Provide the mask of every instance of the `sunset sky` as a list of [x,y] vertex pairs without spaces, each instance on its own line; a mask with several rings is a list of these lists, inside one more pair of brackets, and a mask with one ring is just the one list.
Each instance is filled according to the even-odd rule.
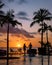
[[[17,47],[19,43],[22,47],[24,43],[28,46],[30,42],[32,43],[33,47],[39,47],[40,45],[39,40],[40,42],[40,36],[38,32],[37,34],[37,31],[39,27],[39,26],[40,25],[36,24],[31,28],[30,29],[30,24],[33,20],[32,21],[33,15],[33,13],[41,8],[45,8],[48,9],[52,14],[52,0],[2,0],[5,4],[5,5],[2,10],[4,10],[6,13],[9,9],[13,9],[14,10],[15,18],[16,19],[20,22],[21,22],[23,26],[21,27],[22,26],[17,26],[17,28],[12,28],[14,27],[10,26],[10,30],[11,30],[13,31],[11,32],[10,33],[10,39],[9,44],[10,42],[10,47]],[[3,46],[6,47],[6,27],[5,25],[2,29],[0,28],[1,29],[0,32],[0,46],[3,47]],[[52,39],[51,37],[52,33],[49,32],[49,41],[52,42],[51,38]],[[52,21],[47,21],[49,22],[45,21],[49,24],[52,24]],[[16,30],[15,34],[14,31],[15,30]],[[31,33],[33,34],[30,34]],[[13,29],[13,30],[12,30],[12,29]]]

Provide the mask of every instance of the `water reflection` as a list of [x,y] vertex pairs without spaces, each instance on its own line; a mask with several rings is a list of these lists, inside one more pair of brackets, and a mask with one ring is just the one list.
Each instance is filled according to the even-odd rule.
[[28,65],[32,65],[32,57],[28,57],[28,60],[26,55],[25,54],[23,57],[23,65],[27,65],[28,62]]
[[29,64],[32,65],[32,57],[29,57]]
[[24,57],[23,60],[23,65],[26,65],[26,55],[22,56]]
[[[9,65],[42,65],[41,57],[42,56],[33,57],[25,56],[21,56],[21,58],[19,59],[13,59],[9,60]],[[43,62],[44,64],[43,65],[48,65],[48,58],[47,56],[43,56]],[[6,60],[0,60],[0,65],[6,65]],[[50,64],[49,65],[52,65],[52,56],[50,56]]]

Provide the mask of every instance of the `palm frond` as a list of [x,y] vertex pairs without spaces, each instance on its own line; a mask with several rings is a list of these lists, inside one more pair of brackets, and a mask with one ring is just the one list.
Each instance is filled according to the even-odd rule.
[[52,18],[52,17],[46,17],[43,19],[47,20],[51,20]]
[[13,18],[14,18],[14,11],[13,10],[9,10],[6,14],[6,16]]
[[45,17],[51,15],[51,13],[47,10],[49,9],[44,9],[43,16]]
[[41,32],[42,30],[42,28],[40,28],[39,27],[38,32]]
[[48,27],[51,32],[52,32],[52,26],[50,24]]
[[5,4],[0,4],[0,10],[4,5]]
[[37,21],[33,21],[30,25],[31,28],[36,22]]
[[13,26],[17,25],[21,25],[22,27],[22,24],[16,20],[14,20],[10,22],[12,25]]
[[19,22],[16,23],[19,24],[21,26],[23,25]]
[[0,15],[3,14],[5,14],[3,13],[5,12],[0,10]]
[[30,25],[31,28],[35,23],[37,23],[39,24],[40,23],[39,19],[34,20]]

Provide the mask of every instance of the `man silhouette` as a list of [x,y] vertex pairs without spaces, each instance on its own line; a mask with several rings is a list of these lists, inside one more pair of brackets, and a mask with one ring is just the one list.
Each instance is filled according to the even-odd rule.
[[24,54],[25,56],[26,49],[26,45],[24,43],[23,48]]

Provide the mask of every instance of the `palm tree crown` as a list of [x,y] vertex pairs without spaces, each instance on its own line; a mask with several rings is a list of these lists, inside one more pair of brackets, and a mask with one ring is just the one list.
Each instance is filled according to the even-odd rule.
[[51,25],[47,25],[44,21],[43,28],[42,30],[42,27],[38,29],[38,32],[41,32],[43,29],[43,33],[46,32],[46,34],[47,44],[49,44],[48,37],[48,30],[52,32],[52,26]]
[[30,27],[34,25],[36,23],[40,23],[44,21],[45,20],[51,20],[52,18],[51,14],[48,10],[44,9],[41,9],[36,12],[34,12],[33,22],[31,23]]
[[23,25],[16,20],[14,20],[14,16],[15,17],[13,13],[15,12],[12,10],[11,11],[9,10],[6,14],[4,18],[3,23],[7,23],[8,25],[8,23],[13,25],[11,26],[14,26],[18,24],[22,26]]
[[[46,32],[48,30],[52,32],[52,26],[51,25],[47,25],[44,21],[43,28],[42,30],[42,27],[38,29],[38,32],[41,32],[43,29],[43,32]],[[40,25],[42,26],[41,23]]]

